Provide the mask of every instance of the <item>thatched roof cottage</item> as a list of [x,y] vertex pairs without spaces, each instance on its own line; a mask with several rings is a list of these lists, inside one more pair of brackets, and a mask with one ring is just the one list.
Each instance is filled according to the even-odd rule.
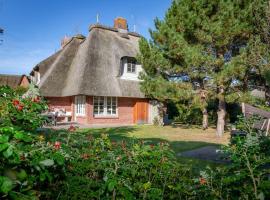
[[154,116],[152,111],[157,109],[149,103],[149,101],[140,90],[140,81],[137,77],[142,70],[142,66],[136,60],[136,56],[139,51],[138,43],[141,36],[136,33],[128,31],[126,19],[121,18],[117,18],[114,23],[114,27],[108,27],[98,24],[90,26],[88,36],[79,35],[69,38],[65,37],[61,43],[62,48],[54,54],[36,65],[31,73],[32,79],[39,87],[42,95],[47,98],[51,109],[61,109],[70,114],[73,121],[85,124],[124,124],[147,123],[152,122]]

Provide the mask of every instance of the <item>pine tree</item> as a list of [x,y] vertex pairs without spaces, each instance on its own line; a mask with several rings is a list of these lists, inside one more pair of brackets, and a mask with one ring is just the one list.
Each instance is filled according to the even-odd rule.
[[[267,58],[269,57],[261,31],[266,23],[266,14],[267,2],[264,0],[199,0],[195,1],[191,0],[174,0],[166,14],[164,20],[155,19],[155,30],[150,30],[151,36],[151,40],[147,42],[144,38],[140,42],[140,53],[139,58],[146,72],[141,78],[143,79],[142,88],[145,93],[150,96],[161,100],[172,99],[174,100],[186,98],[192,99],[192,102],[199,102],[201,108],[204,115],[204,119],[207,119],[207,99],[213,98],[217,98],[219,102],[218,106],[217,135],[221,136],[224,131],[226,111],[226,101],[240,101],[248,97],[249,83],[252,73],[268,66]],[[172,81],[171,76],[188,77],[186,80],[178,81]]]

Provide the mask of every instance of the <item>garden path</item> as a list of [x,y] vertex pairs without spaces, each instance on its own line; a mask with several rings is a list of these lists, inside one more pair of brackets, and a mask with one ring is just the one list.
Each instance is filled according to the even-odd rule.
[[204,147],[203,147],[191,150],[178,153],[177,156],[184,157],[193,158],[203,160],[210,161],[218,163],[228,163],[231,161],[224,159],[224,154],[221,150],[220,147],[216,146],[206,146]]

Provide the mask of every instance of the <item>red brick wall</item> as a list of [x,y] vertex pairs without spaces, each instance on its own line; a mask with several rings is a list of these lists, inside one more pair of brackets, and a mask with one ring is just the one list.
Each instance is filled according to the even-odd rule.
[[127,30],[128,29],[127,24],[127,20],[123,18],[119,17],[115,19],[114,22],[114,28],[117,28],[118,30],[118,28]]
[[[86,99],[86,116],[76,116],[76,120],[78,123],[87,124],[133,124],[133,111],[135,103],[140,99],[133,98],[129,98],[119,97],[118,100],[118,116],[116,117],[94,117],[93,112],[93,97],[91,96],[87,96]],[[63,109],[63,108],[67,111],[71,111],[73,115],[72,120],[75,120],[74,111],[74,98],[76,97],[50,97],[48,98],[47,99],[49,104],[49,108],[53,109],[57,108],[59,109]]]
[[101,117],[103,118],[93,116],[93,97],[89,97],[87,98],[88,102],[87,106],[88,104],[87,112],[89,117],[88,119],[88,123],[93,124],[133,124],[133,108],[135,104],[136,100],[135,98],[125,98],[119,97],[118,100],[118,116],[116,117]]
[[[67,112],[72,112],[72,119],[70,120],[74,121],[74,107],[73,105],[74,97],[46,97],[46,99],[48,103],[49,109],[52,110],[59,109],[63,109]],[[65,119],[66,118],[61,118],[57,120],[60,121],[64,121]]]

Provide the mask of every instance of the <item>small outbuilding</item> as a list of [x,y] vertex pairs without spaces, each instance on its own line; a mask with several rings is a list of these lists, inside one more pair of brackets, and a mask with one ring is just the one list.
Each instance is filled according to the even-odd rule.
[[15,89],[15,88],[20,87],[28,88],[27,87],[29,86],[30,82],[30,81],[26,75],[14,75],[0,74],[0,86],[8,86]]

